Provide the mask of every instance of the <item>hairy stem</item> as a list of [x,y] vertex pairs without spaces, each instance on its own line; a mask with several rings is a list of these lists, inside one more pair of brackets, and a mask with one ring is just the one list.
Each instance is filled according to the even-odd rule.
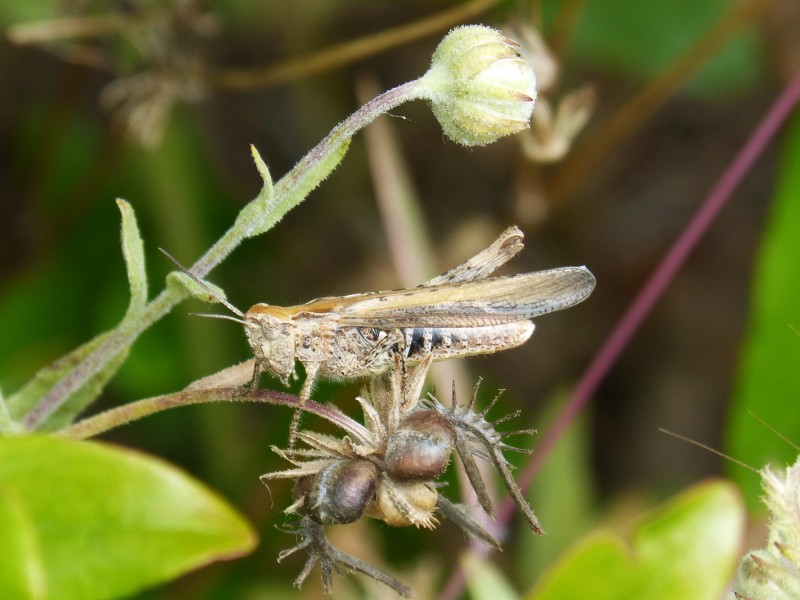
[[[82,420],[59,432],[60,435],[74,439],[85,439],[93,437],[118,427],[165,410],[196,404],[203,404],[215,402],[257,402],[288,407],[297,409],[300,403],[300,397],[287,393],[268,390],[256,390],[239,387],[184,391],[150,398],[130,403]],[[364,427],[334,407],[306,400],[304,410],[327,420],[358,440],[364,442],[368,439],[369,434]]]

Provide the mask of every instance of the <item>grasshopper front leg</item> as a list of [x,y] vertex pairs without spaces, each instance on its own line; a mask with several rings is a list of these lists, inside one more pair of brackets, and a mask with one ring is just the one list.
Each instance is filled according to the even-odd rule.
[[254,390],[259,389],[259,385],[262,372],[261,362],[257,358],[254,365],[252,378],[249,387]]
[[289,449],[293,449],[294,447],[297,432],[299,428],[300,418],[306,403],[310,397],[317,374],[320,368],[320,362],[310,362],[304,364],[306,375],[305,379],[300,391],[300,397],[298,406],[294,413],[290,426]]

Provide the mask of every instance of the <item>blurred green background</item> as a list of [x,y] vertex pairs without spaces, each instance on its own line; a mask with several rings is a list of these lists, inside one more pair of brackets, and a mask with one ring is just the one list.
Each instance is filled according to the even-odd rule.
[[[378,34],[471,3],[418,1],[173,2],[152,0],[108,2],[49,1],[0,5],[2,29],[67,17],[115,17],[117,24],[88,37],[51,38],[34,43],[0,39],[0,388],[13,392],[41,367],[116,323],[125,310],[128,292],[119,244],[118,196],[132,202],[144,236],[152,292],[160,290],[170,266],[155,249],[162,246],[188,265],[219,237],[261,186],[248,149],[256,145],[276,179],[358,105],[356,84],[369,78],[383,90],[423,74],[443,30],[313,73],[231,90],[214,78],[231,70],[280,66],[368,34]],[[506,387],[502,409],[523,408],[525,425],[542,428],[660,258],[799,63],[798,10],[793,0],[731,3],[715,0],[650,3],[624,0],[616,2],[501,2],[468,21],[498,26],[537,22],[557,54],[561,77],[547,95],[551,102],[585,82],[594,86],[598,101],[591,121],[564,162],[546,166],[525,160],[514,138],[470,151],[445,140],[425,104],[402,105],[389,120],[418,197],[440,272],[461,262],[513,223],[525,230],[527,249],[510,267],[515,272],[586,263],[599,283],[590,300],[576,309],[541,319],[533,340],[520,350],[467,361],[472,377],[483,376],[486,396]],[[797,278],[791,263],[797,253],[799,218],[787,208],[800,200],[799,186],[788,167],[800,158],[800,144],[772,144],[691,258],[595,397],[582,423],[559,450],[564,469],[547,471],[532,497],[551,539],[541,542],[520,529],[496,561],[522,590],[563,546],[600,521],[628,521],[655,500],[722,469],[719,458],[657,432],[659,426],[695,438],[759,467],[767,460],[787,461],[794,451],[745,415],[751,409],[791,438],[800,439],[797,365]],[[203,569],[140,598],[223,598],[316,597],[320,591],[316,573],[299,593],[290,587],[301,560],[274,561],[293,538],[274,529],[289,498],[289,484],[264,488],[257,475],[283,466],[268,446],[284,443],[291,414],[276,407],[219,405],[173,410],[115,431],[104,439],[152,453],[180,466],[225,496],[253,521],[263,540],[253,556]],[[339,169],[269,234],[244,243],[211,277],[243,311],[256,302],[295,304],[320,296],[399,287],[379,215],[363,136],[358,137]],[[188,316],[207,307],[187,302],[145,334],[92,412],[174,390],[250,355],[239,326]],[[427,598],[440,586],[464,540],[460,532],[446,524],[435,532],[399,530],[362,522],[332,533],[333,542],[362,555],[379,556],[392,572]],[[674,92],[657,94],[644,113],[631,114],[626,135],[608,134],[627,102],[694,57]],[[323,383],[315,395],[355,415],[358,383]],[[366,597],[358,577],[337,580],[337,597]],[[757,501],[758,478],[738,471],[752,505]],[[126,107],[139,116],[131,130],[121,117]],[[109,94],[125,99],[108,109]]]

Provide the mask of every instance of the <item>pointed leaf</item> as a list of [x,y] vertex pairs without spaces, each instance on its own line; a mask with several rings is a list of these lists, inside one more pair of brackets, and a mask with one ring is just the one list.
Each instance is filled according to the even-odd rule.
[[117,199],[117,204],[120,210],[122,218],[121,235],[122,248],[125,261],[131,296],[128,314],[136,314],[146,306],[148,291],[143,244],[134,212],[132,206],[124,200]]
[[198,284],[196,281],[184,273],[177,271],[171,271],[166,278],[168,288],[178,288],[182,291],[188,292],[192,296],[206,303],[220,303],[220,299],[225,300],[227,299],[223,289],[203,279],[203,285]]
[[349,138],[336,146],[329,148],[319,161],[304,169],[299,168],[308,157],[304,158],[293,170],[290,174],[280,180],[274,190],[264,188],[257,198],[244,207],[240,212],[233,227],[245,237],[253,237],[269,230],[293,208],[303,201],[337,166],[348,150],[350,141]]
[[268,168],[255,146],[251,144],[250,149],[254,162],[263,182],[263,186],[259,196],[262,196],[268,200],[272,200],[274,194],[273,187],[273,182]]
[[[20,581],[31,581],[30,572],[39,573],[45,598],[90,600],[126,596],[216,560],[227,559],[249,552],[257,541],[247,522],[214,493],[171,466],[145,455],[95,443],[70,441],[53,437],[30,436],[0,439],[0,503],[3,542],[12,535],[11,543],[21,552],[20,559],[6,562],[0,570],[0,591]],[[4,556],[10,547],[3,544]]]
[[[122,336],[121,329],[133,321],[146,305],[148,293],[142,240],[132,207],[124,200],[118,199],[117,204],[122,214],[122,231],[121,235],[123,255],[125,260],[131,295],[128,310],[120,326],[112,332],[105,332],[39,370],[34,377],[7,400],[10,417],[20,421],[64,380],[79,375],[79,368],[92,368],[83,361],[99,346],[115,334],[119,341]],[[40,431],[54,431],[66,426],[101,394],[106,384],[126,360],[132,340],[124,340],[111,356],[103,357],[103,367],[71,394],[65,402],[35,428]]]

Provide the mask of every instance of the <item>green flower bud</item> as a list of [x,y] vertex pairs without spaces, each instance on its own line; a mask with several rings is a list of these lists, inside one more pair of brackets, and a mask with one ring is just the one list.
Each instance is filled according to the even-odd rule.
[[531,66],[520,56],[517,43],[503,36],[499,31],[483,26],[462,26],[454,29],[447,34],[433,54],[431,68],[420,80],[420,95],[430,101],[433,112],[449,139],[466,146],[485,145],[505,136],[528,128],[536,97],[535,76]]

